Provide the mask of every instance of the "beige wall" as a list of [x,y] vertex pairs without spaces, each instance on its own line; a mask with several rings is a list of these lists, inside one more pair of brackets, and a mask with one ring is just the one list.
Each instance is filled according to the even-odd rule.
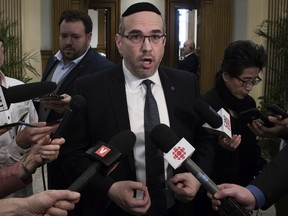
[[[41,45],[41,28],[40,24],[41,20],[41,12],[40,7],[41,1],[37,0],[22,0],[22,46],[23,52],[27,52],[32,50],[34,54],[36,51],[39,61],[40,62],[31,61],[31,63],[36,69],[39,74],[42,74],[41,63],[40,49]],[[30,75],[28,76],[34,79],[30,82],[35,82],[40,80],[41,77],[36,77],[32,74]]]
[[[40,74],[42,73],[41,68],[40,49],[44,47],[49,48],[49,36],[47,36],[51,30],[47,30],[46,34],[42,34],[43,26],[51,26],[51,17],[45,12],[47,8],[47,4],[51,4],[51,1],[27,0],[22,0],[23,7],[22,8],[23,17],[22,22],[23,30],[22,28],[23,38],[23,50],[26,51],[32,50],[38,53],[39,57],[39,62],[31,62]],[[233,22],[235,23],[234,34],[234,40],[247,39],[254,41],[256,43],[265,44],[265,41],[254,33],[263,20],[267,18],[268,10],[268,0],[234,0],[235,7],[234,10],[236,15]],[[163,15],[165,11],[165,0],[146,0],[157,6]],[[121,15],[132,3],[140,2],[143,0],[126,0],[121,2]],[[254,88],[251,94],[255,99],[262,94],[263,85],[259,85]],[[30,76],[34,78],[33,81],[39,81],[40,77]],[[43,36],[45,36],[45,40],[43,40]],[[42,6],[45,2],[45,7]]]
[[[261,37],[259,37],[256,33],[255,35],[255,31],[263,21],[263,20],[267,19],[268,15],[268,0],[249,0],[248,3],[248,17],[247,34],[247,38],[255,42],[256,43],[262,44],[264,46],[266,45],[266,41]],[[250,95],[255,98],[257,102],[259,102],[257,99],[258,97],[263,95],[264,94],[263,89],[263,85],[261,85],[265,82],[262,82],[262,84],[253,88],[253,90]],[[265,79],[265,68],[263,72],[260,76]]]
[[[267,19],[268,15],[268,0],[234,0],[234,9],[236,16],[234,17],[234,21],[235,25],[234,30],[233,40],[244,40],[246,39],[251,40],[256,43],[265,46],[266,42],[262,38],[255,34],[255,30],[259,27],[263,20]],[[250,95],[258,102],[257,98],[263,95],[263,81],[262,83],[254,87]],[[265,79],[265,68],[263,73],[261,73],[260,76]]]

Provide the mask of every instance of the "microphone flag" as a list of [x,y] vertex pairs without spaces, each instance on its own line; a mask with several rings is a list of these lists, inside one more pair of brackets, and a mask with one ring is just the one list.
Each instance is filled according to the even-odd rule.
[[225,109],[221,108],[217,113],[222,117],[223,123],[220,127],[216,128],[211,127],[208,123],[205,123],[201,126],[203,127],[209,132],[216,135],[222,135],[226,137],[232,138],[231,123],[230,119],[230,115],[227,113]]

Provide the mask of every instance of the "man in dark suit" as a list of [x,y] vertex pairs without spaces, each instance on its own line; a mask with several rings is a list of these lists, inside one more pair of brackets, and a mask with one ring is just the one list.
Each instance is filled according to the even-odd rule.
[[[233,198],[248,211],[259,208],[266,209],[276,202],[282,197],[288,193],[288,176],[287,172],[288,158],[288,146],[285,146],[271,161],[268,165],[266,169],[253,180],[248,186],[244,187],[238,185],[232,184],[222,184],[218,186],[222,189],[219,192],[215,193],[213,199],[212,198],[211,194],[207,194],[212,200],[213,206],[216,211],[221,203],[219,199],[221,199],[228,196]],[[275,127],[267,128],[255,122],[251,125],[251,129],[253,127],[253,131],[258,131],[259,134],[266,135],[283,135],[284,133],[288,134],[288,119],[278,120],[275,117],[269,116],[269,120],[275,124]]]
[[91,48],[90,43],[92,36],[92,29],[93,25],[90,17],[87,13],[77,10],[70,10],[70,9],[62,12],[61,16],[59,20],[60,38],[59,36],[60,50],[50,58],[47,64],[42,77],[42,81],[53,81],[57,83],[59,87],[55,90],[54,94],[60,95],[64,98],[61,100],[42,100],[39,109],[39,116],[40,120],[49,122],[63,117],[63,115],[69,104],[74,86],[75,81],[78,77],[96,72],[113,65],[109,60],[103,57],[92,48]]
[[[152,82],[152,93],[157,103],[161,122],[170,126],[180,138],[184,137],[198,150],[192,155],[194,159],[202,169],[208,172],[211,167],[210,161],[213,157],[208,134],[200,125],[199,119],[193,111],[193,102],[199,95],[198,81],[195,75],[187,72],[159,66],[163,56],[166,39],[164,24],[160,11],[151,3],[135,3],[123,13],[118,33],[115,38],[118,49],[123,58],[122,64],[103,71],[82,77],[77,80],[75,93],[82,95],[86,100],[87,105],[79,120],[75,122],[75,130],[71,131],[71,137],[66,138],[66,145],[62,148],[55,167],[54,173],[59,173],[57,181],[60,188],[66,188],[92,164],[93,160],[84,152],[99,140],[107,143],[115,135],[121,131],[129,129],[135,133],[136,141],[133,151],[123,158],[110,175],[106,177],[96,174],[89,182],[81,195],[81,200],[75,211],[70,213],[77,216],[86,215],[124,216],[137,215],[176,215],[180,216],[191,215],[193,210],[192,200],[200,187],[200,183],[183,166],[174,171],[165,162],[163,166],[165,173],[159,173],[162,177],[165,184],[159,188],[165,194],[164,199],[155,200],[151,195],[155,190],[147,185],[145,154],[145,141],[149,140],[144,135],[144,108],[147,86],[142,82],[148,79]],[[158,214],[151,212],[155,205],[163,202],[163,207],[156,209],[162,211]],[[155,161],[153,167],[158,167]],[[161,157],[163,162],[163,155],[161,151]],[[119,143],[120,146],[126,143]]]
[[184,55],[184,59],[179,61],[178,68],[179,69],[189,71],[197,75],[198,79],[199,78],[199,74],[198,67],[199,63],[198,58],[195,52],[195,44],[192,40],[188,39],[190,40],[185,41],[182,50],[182,54]]
[[[54,93],[63,97],[61,100],[43,100],[38,104],[34,104],[38,108],[39,118],[42,121],[50,122],[62,118],[70,102],[76,78],[102,70],[113,65],[110,61],[98,54],[90,45],[92,34],[92,21],[89,15],[84,12],[76,10],[64,10],[59,20],[60,36],[60,50],[50,58],[45,69],[42,77],[42,81],[52,81],[56,82],[58,86]],[[52,184],[55,175],[49,169],[53,169],[54,163],[50,163],[48,166],[48,184],[51,189],[57,186]]]

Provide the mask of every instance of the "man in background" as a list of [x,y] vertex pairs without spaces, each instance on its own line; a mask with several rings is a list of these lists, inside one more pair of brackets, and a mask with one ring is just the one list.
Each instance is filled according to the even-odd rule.
[[64,113],[68,107],[72,95],[72,91],[74,86],[74,82],[78,77],[99,71],[113,65],[113,63],[95,51],[90,45],[92,34],[93,23],[89,15],[85,12],[78,10],[69,9],[62,12],[59,22],[60,33],[59,40],[60,48],[58,52],[50,58],[43,73],[42,81],[54,81],[58,86],[54,93],[54,94],[61,95],[62,99],[52,98],[49,100],[42,100],[39,109],[39,119],[48,122],[62,118]]
[[[96,72],[113,65],[110,61],[95,51],[90,45],[92,34],[93,23],[89,15],[85,12],[70,9],[63,11],[59,20],[60,36],[59,35],[60,50],[50,58],[44,71],[42,81],[54,81],[58,86],[54,93],[61,96],[63,98],[52,98],[48,100],[42,100],[38,109],[39,115],[39,119],[43,121],[50,122],[56,120],[61,119],[69,105],[69,103],[73,94],[74,83],[77,78],[82,76]],[[51,185],[51,179],[62,173],[54,173],[49,171],[54,166],[54,162],[48,165],[48,188],[54,188],[58,185]]]
[[179,69],[189,71],[197,75],[198,79],[199,78],[198,69],[199,62],[195,50],[195,44],[192,40],[188,39],[190,40],[185,41],[182,50],[182,54],[184,55],[184,59],[179,61],[178,68]]

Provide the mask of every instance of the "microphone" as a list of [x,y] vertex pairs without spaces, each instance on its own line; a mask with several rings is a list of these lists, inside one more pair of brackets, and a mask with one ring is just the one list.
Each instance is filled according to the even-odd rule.
[[102,175],[107,175],[107,173],[117,165],[117,162],[121,159],[133,149],[136,139],[135,135],[131,130],[127,130],[121,132],[117,134],[110,140],[108,144],[102,143],[98,144],[94,147],[90,148],[87,152],[92,158],[97,160],[91,164],[85,172],[68,187],[68,190],[76,191],[81,192],[86,185],[93,176],[98,173]]
[[203,100],[201,99],[197,99],[193,105],[194,110],[208,123],[211,127],[216,128],[220,127],[222,124],[223,123],[222,118],[214,109]]
[[60,124],[56,131],[52,134],[51,138],[52,140],[56,138],[64,137],[65,138],[67,133],[69,130],[73,119],[75,118],[76,114],[83,110],[86,105],[86,101],[84,97],[80,95],[76,95],[72,97],[68,108],[64,114],[63,119],[62,119]]
[[226,137],[232,137],[231,124],[230,119],[230,115],[222,108],[217,112],[208,104],[203,100],[199,99],[197,99],[193,106],[195,111],[207,122],[202,125],[208,132],[209,132],[216,135],[222,135]]
[[0,88],[0,112],[4,111],[9,109],[11,103],[18,103],[24,101],[30,100],[34,98],[48,94],[52,92],[57,88],[57,84],[53,82],[46,81],[44,82],[38,82],[23,84],[18,85],[7,88],[6,88],[2,86]]
[[[180,141],[179,139],[171,128],[164,124],[160,124],[153,128],[151,132],[151,139],[154,144],[161,150],[166,153],[164,157],[171,166],[176,170],[180,165],[184,164],[188,171],[192,173],[201,184],[209,193],[214,194],[220,190],[217,186],[190,158],[195,149],[191,144],[183,138]],[[228,197],[221,200],[221,205],[219,209],[223,215],[228,216],[247,216],[249,215],[239,204],[229,197]]]

